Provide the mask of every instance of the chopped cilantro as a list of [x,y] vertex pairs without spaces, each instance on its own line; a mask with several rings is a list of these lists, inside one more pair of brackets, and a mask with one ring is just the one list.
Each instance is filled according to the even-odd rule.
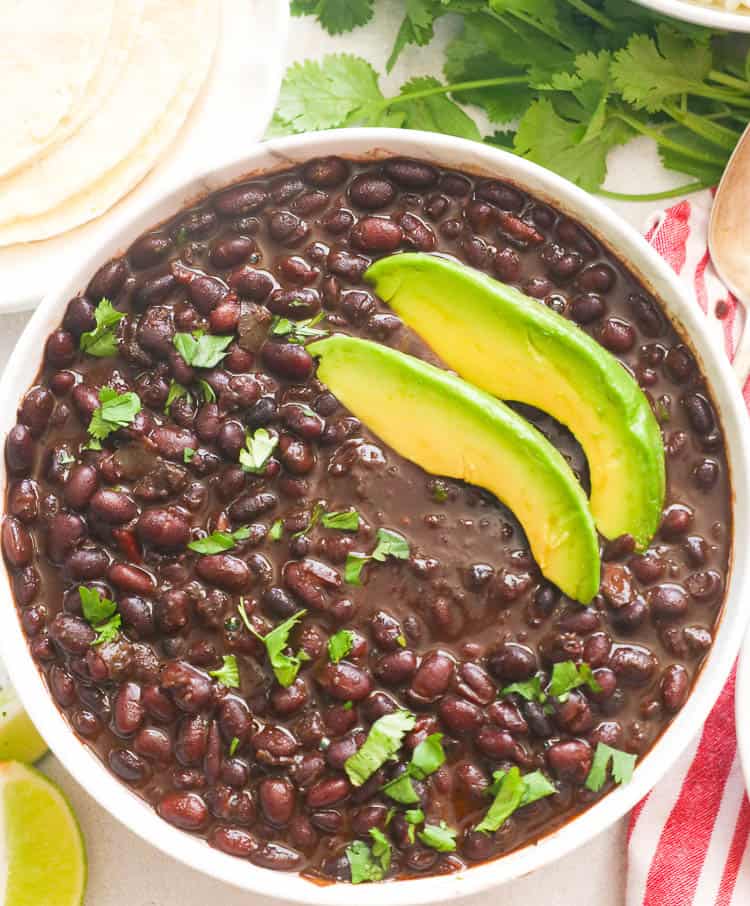
[[406,638],[402,632],[396,638],[396,642],[400,647],[404,648],[407,646],[407,642]]
[[69,454],[67,450],[61,448],[56,455],[57,460],[59,464],[64,466],[72,464],[76,461],[75,457]]
[[313,326],[325,318],[325,313],[321,312],[313,318],[297,321],[277,316],[273,319],[270,330],[271,335],[282,336],[290,343],[301,344],[306,340],[328,336],[328,331]]
[[223,664],[221,668],[213,671],[209,671],[209,675],[214,678],[222,685],[228,688],[240,688],[240,682],[239,669],[236,656],[231,654],[222,656]]
[[269,433],[265,428],[257,428],[253,434],[247,433],[244,448],[239,451],[239,463],[244,471],[255,474],[261,473],[265,469],[266,465],[278,443],[278,437]]
[[415,841],[415,826],[425,821],[425,817],[424,812],[420,809],[409,809],[404,812],[404,816],[409,826],[407,831],[408,839],[412,845]]
[[194,457],[196,452],[193,448],[188,447],[183,450],[183,463],[187,464],[191,463]]
[[107,437],[113,432],[129,425],[141,410],[141,401],[135,392],[128,392],[121,394],[109,387],[103,387],[99,392],[99,398],[101,405],[95,410],[89,423],[88,432],[91,439],[88,445],[89,449],[101,449],[101,441]]
[[231,549],[235,546],[236,542],[246,540],[250,535],[249,527],[244,526],[232,532],[215,531],[206,537],[189,543],[187,548],[202,555],[207,555],[216,554]]
[[97,633],[97,637],[91,644],[95,646],[112,641],[118,634],[121,624],[121,617],[117,610],[115,602],[102,596],[96,589],[91,589],[84,586],[79,586],[79,593],[84,617]]
[[198,384],[201,390],[206,403],[215,402],[216,400],[216,393],[208,382],[202,379],[198,379]]
[[435,479],[430,483],[431,491],[431,497],[434,502],[444,504],[449,498],[448,484],[441,479]]
[[272,524],[268,533],[269,538],[273,541],[278,541],[282,538],[284,527],[284,523],[282,519],[277,519]]
[[597,793],[605,783],[608,769],[611,761],[612,776],[615,782],[619,784],[627,783],[631,779],[638,756],[611,747],[599,741],[597,745],[591,767],[585,784],[588,789]]
[[548,694],[563,702],[567,700],[569,692],[583,685],[587,685],[595,692],[601,691],[601,687],[594,676],[591,668],[586,662],[578,666],[572,661],[554,663],[551,679],[547,689]]
[[346,849],[346,854],[350,867],[352,884],[381,881],[385,875],[381,865],[376,862],[370,848],[365,842],[358,840],[350,844]]
[[380,829],[376,828],[372,828],[369,832],[373,841],[372,848],[373,857],[378,861],[384,873],[387,873],[390,867],[392,854],[390,842]]
[[415,747],[410,762],[407,766],[406,771],[383,787],[383,791],[391,798],[403,804],[414,804],[420,801],[411,781],[412,778],[421,780],[435,772],[445,761],[445,755],[441,742],[443,737],[442,733],[433,733]]
[[504,687],[501,691],[502,696],[513,694],[518,694],[526,700],[543,703],[547,697],[542,687],[540,676],[537,675],[528,680],[516,682]]
[[85,332],[80,336],[80,350],[92,356],[99,357],[110,357],[116,355],[117,349],[116,327],[125,315],[114,308],[108,299],[102,298],[94,312],[96,325],[94,330]]
[[227,349],[233,340],[233,336],[217,336],[198,331],[191,333],[176,333],[173,339],[174,346],[188,365],[198,368],[213,368],[225,357]]
[[508,771],[496,771],[493,775],[494,781],[489,791],[495,798],[484,818],[477,827],[476,831],[489,832],[497,831],[507,819],[519,808],[555,793],[557,789],[542,772],[537,771],[521,776],[519,769],[514,766]]
[[348,511],[326,512],[321,517],[321,524],[326,528],[344,531],[356,532],[359,527],[359,513],[355,510],[348,510]]
[[345,761],[344,768],[351,783],[355,786],[362,786],[382,765],[399,751],[405,735],[415,726],[416,717],[408,711],[401,710],[380,717],[373,723],[362,747]]
[[230,744],[229,749],[229,756],[232,757],[236,754],[240,744],[240,739],[237,737],[233,737]]
[[280,685],[287,687],[293,683],[303,662],[310,659],[305,651],[300,651],[295,655],[286,654],[285,650],[288,646],[288,638],[293,629],[306,613],[306,609],[299,611],[269,632],[266,636],[260,636],[253,628],[247,616],[243,601],[238,606],[240,615],[247,629],[265,645],[270,664],[276,678]]
[[402,535],[389,529],[379,528],[376,537],[376,547],[370,555],[354,552],[348,553],[345,565],[345,580],[348,584],[361,585],[361,573],[364,566],[371,560],[382,562],[389,556],[398,559],[408,559],[410,551],[408,542]]
[[336,663],[349,654],[352,649],[354,640],[354,635],[352,631],[344,629],[337,632],[328,639],[328,651],[331,662]]
[[440,852],[448,852],[455,851],[456,847],[456,831],[448,827],[445,821],[441,820],[439,825],[425,825],[423,830],[418,832],[417,836],[425,845]]

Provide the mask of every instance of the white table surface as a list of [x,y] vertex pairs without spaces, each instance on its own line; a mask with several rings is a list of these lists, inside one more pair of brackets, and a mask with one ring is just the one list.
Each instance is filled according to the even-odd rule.
[[[126,830],[69,777],[55,757],[47,756],[39,766],[60,784],[70,797],[86,837],[89,859],[89,883],[85,906],[206,906],[209,902],[229,906],[253,906],[262,899],[227,887],[169,859]],[[503,906],[534,906],[551,903],[557,906],[623,906],[625,899],[625,821],[623,820],[575,853],[548,868],[505,886],[502,892],[462,899],[461,906],[477,906],[485,902],[502,902]],[[379,10],[375,23],[346,37],[330,38],[311,19],[293,19],[287,56],[290,61],[340,51],[363,54],[382,72],[397,25],[399,4],[395,0]],[[643,192],[660,191],[687,180],[660,170],[655,152],[647,140],[640,139],[611,156],[608,189]],[[396,93],[400,84],[412,75],[439,74],[441,55],[436,51],[450,34],[451,22],[440,22],[435,47],[407,49],[393,73],[380,84],[385,92]],[[0,317],[0,368],[4,365],[28,317],[27,313]],[[653,206],[615,203],[611,206],[641,230]]]

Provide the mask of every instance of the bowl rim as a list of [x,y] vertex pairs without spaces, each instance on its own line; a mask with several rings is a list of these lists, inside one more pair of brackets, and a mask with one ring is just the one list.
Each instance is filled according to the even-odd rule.
[[737,32],[750,32],[750,8],[746,14],[732,12],[718,7],[706,6],[682,0],[635,0],[636,3],[668,16],[707,27]]
[[[714,348],[702,324],[702,312],[685,294],[673,271],[646,242],[642,236],[597,199],[548,170],[499,149],[451,136],[395,129],[340,129],[272,140],[253,146],[244,156],[187,181],[149,203],[111,234],[109,240],[77,262],[40,304],[21,335],[0,380],[0,431],[4,435],[14,423],[18,401],[32,383],[41,360],[42,340],[60,320],[66,302],[85,285],[98,264],[119,252],[142,233],[197,198],[250,173],[265,172],[331,153],[358,159],[385,156],[416,156],[447,166],[509,180],[576,218],[613,250],[653,292],[687,339],[700,361],[722,419],[732,477],[733,505],[733,541],[748,534],[750,493],[750,424],[745,406],[724,351]],[[618,788],[557,830],[501,858],[453,874],[357,887],[357,900],[365,906],[384,903],[425,904],[480,892],[545,866],[587,842],[629,811],[656,783],[692,739],[722,689],[734,661],[750,612],[741,605],[750,593],[750,571],[739,557],[733,557],[724,607],[715,641],[685,706],[641,761],[630,784]],[[201,839],[173,827],[109,771],[68,726],[49,694],[22,631],[6,568],[0,569],[0,651],[27,712],[64,766],[83,787],[121,823],[166,854],[217,879],[265,896],[324,906],[348,906],[353,891],[349,884],[319,884],[297,875],[284,875],[217,851]],[[0,468],[0,494],[5,495],[6,474],[4,462]]]

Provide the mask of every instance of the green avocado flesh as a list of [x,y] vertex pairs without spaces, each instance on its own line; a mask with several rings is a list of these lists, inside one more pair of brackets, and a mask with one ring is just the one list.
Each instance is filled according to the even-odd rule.
[[534,556],[544,576],[571,598],[587,604],[599,590],[600,566],[597,535],[585,493],[560,453],[532,426],[503,403],[452,374],[380,344],[337,334],[306,347],[319,360],[318,375],[336,397],[358,418],[396,452],[430,473],[460,479],[489,490],[515,514],[525,531]]
[[372,265],[365,276],[379,295],[446,363],[466,380],[501,399],[520,402],[539,408],[567,426],[581,445],[588,460],[591,477],[591,510],[600,533],[609,539],[630,533],[639,549],[646,547],[658,528],[665,495],[664,450],[659,426],[641,389],[616,358],[572,322],[512,288],[446,257],[407,253],[384,258]]

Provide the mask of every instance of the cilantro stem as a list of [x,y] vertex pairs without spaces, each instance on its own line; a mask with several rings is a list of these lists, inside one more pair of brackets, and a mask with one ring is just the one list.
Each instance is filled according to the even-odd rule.
[[613,111],[612,115],[629,125],[636,131],[653,139],[661,146],[675,151],[689,158],[716,165],[723,168],[726,164],[726,156],[708,154],[695,149],[690,146],[670,139],[657,129],[648,128],[636,118],[630,116],[621,110]]
[[616,27],[616,23],[606,15],[591,6],[584,0],[567,0],[568,4],[600,25],[604,28],[611,31]]
[[715,70],[711,70],[708,75],[708,79],[726,86],[735,88],[746,93],[750,90],[750,82],[720,71]]
[[597,190],[597,194],[605,198],[618,201],[635,202],[649,202],[672,198],[688,194],[708,188],[710,188],[710,184],[700,181],[696,181],[691,183],[676,187],[672,189],[654,193],[638,194],[632,194],[613,192],[602,189]]
[[750,109],[750,99],[742,98],[732,92],[696,83],[689,93],[695,96],[721,101],[723,101],[731,106],[737,107],[745,109]]
[[708,121],[705,117],[665,104],[662,109],[679,124],[683,127],[688,129],[707,141],[729,151],[733,150],[740,137],[740,132],[721,125],[715,122]]
[[524,75],[484,79],[437,86],[384,99],[383,103],[377,105],[377,109],[385,109],[393,105],[441,94],[461,92],[500,85],[515,84],[526,84],[529,78]]
[[[512,27],[505,19],[506,15],[514,16],[521,22],[531,27],[536,29],[552,40],[556,41],[563,46],[566,50],[573,51],[577,50],[574,46],[564,40],[557,32],[544,28],[541,23],[535,20],[527,14],[517,10],[508,10],[507,13],[500,14],[491,9],[487,9],[480,12],[502,23],[512,29]],[[517,28],[512,30],[518,32]]]

